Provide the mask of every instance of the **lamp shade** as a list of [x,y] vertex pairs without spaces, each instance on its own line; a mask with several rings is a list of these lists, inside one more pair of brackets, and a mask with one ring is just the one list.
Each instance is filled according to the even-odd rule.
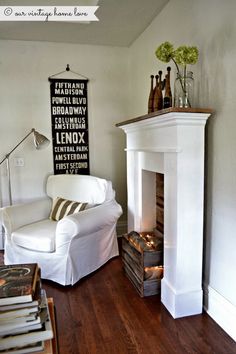
[[33,129],[34,139],[34,144],[36,148],[37,149],[39,150],[44,148],[48,146],[50,142],[49,139],[35,130],[36,129]]

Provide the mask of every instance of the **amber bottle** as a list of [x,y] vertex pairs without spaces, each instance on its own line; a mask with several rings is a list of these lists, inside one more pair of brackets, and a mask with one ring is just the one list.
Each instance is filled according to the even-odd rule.
[[169,67],[167,67],[167,73],[165,77],[165,93],[163,103],[163,108],[167,108],[172,107],[172,95],[170,83],[170,74],[171,68]]
[[162,86],[162,81],[161,79],[162,71],[159,71],[159,75],[157,75],[155,76],[156,80],[156,85],[154,97],[154,111],[161,110],[163,107],[163,103]]
[[153,111],[157,111],[157,98],[158,84],[159,86],[158,81],[158,77],[159,79],[158,75],[155,75],[155,81],[156,83],[154,91],[153,107]]
[[155,91],[153,85],[153,83],[154,75],[149,76],[151,77],[151,84],[149,96],[148,103],[148,113],[149,113],[153,112],[154,106],[154,95]]
[[157,72],[159,73],[159,77],[157,97],[157,110],[161,110],[163,107],[163,103],[162,86],[163,85],[162,78],[162,71]]

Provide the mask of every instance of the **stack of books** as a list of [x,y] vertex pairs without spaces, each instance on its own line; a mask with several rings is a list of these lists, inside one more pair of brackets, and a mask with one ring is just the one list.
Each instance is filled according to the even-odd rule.
[[39,352],[44,353],[50,353],[47,348],[53,336],[53,331],[52,322],[50,316],[49,305],[45,290],[43,290],[41,284],[40,269],[35,262],[30,264],[21,264],[0,266],[0,353],[18,354]]

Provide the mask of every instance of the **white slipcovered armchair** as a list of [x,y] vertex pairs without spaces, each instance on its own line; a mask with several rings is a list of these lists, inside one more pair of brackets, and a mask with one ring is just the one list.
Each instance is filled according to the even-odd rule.
[[[116,233],[116,223],[122,212],[120,205],[115,200],[115,194],[110,181],[92,176],[74,175],[53,175],[48,177],[46,188],[47,197],[28,203],[1,208],[5,235],[5,251],[4,258],[5,264],[30,263],[35,262],[40,265],[42,278],[52,280],[63,285],[73,285],[81,278],[96,270],[110,259],[119,254]],[[79,202],[88,203],[87,209],[64,217],[57,222],[49,219],[53,199],[58,197]]]

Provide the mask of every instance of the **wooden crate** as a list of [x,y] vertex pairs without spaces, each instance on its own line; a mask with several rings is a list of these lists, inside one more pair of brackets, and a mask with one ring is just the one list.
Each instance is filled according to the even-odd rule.
[[163,263],[163,250],[159,251],[151,250],[145,250],[141,247],[137,248],[134,244],[130,242],[127,233],[122,238],[122,254],[123,268],[127,276],[130,280],[141,297],[153,295],[160,293],[161,279],[145,279],[145,267],[152,267],[161,266]]

